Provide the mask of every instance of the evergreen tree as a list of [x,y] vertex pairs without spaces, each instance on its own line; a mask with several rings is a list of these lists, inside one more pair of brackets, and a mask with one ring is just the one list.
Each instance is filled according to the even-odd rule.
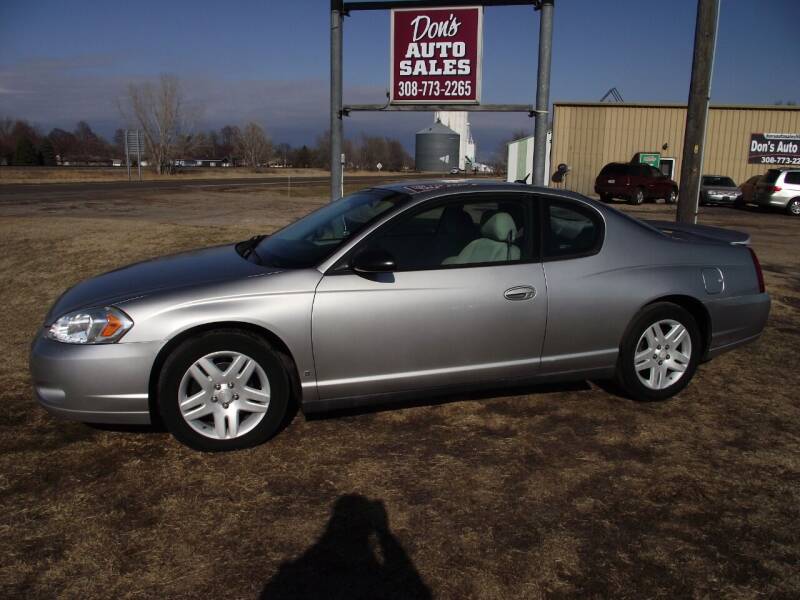
[[17,143],[14,158],[14,165],[34,165],[38,164],[38,159],[35,147],[29,137],[25,136],[20,138]]
[[312,159],[312,155],[310,149],[304,144],[298,151],[294,166],[302,168],[307,168],[311,166]]
[[44,138],[40,146],[41,164],[45,166],[56,166],[56,160],[55,151],[52,143],[49,138]]

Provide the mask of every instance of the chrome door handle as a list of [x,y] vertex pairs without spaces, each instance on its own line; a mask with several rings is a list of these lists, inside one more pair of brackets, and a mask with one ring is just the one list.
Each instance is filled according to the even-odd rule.
[[516,286],[511,288],[510,288],[504,292],[504,296],[507,300],[516,301],[531,299],[535,296],[536,292],[535,288],[528,286]]

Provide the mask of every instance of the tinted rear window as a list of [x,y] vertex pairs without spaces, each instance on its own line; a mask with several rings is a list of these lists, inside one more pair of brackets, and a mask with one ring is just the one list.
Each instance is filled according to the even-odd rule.
[[702,180],[702,184],[708,186],[731,187],[736,187],[736,185],[732,179],[728,177],[714,176],[703,176]]
[[628,165],[618,164],[611,164],[604,166],[600,173],[600,176],[620,176],[627,175],[629,167]]
[[787,184],[800,184],[800,171],[793,171],[795,172],[790,172],[785,175],[784,182]]
[[766,172],[763,179],[762,183],[770,184],[774,184],[778,179],[781,171],[776,169],[771,169]]

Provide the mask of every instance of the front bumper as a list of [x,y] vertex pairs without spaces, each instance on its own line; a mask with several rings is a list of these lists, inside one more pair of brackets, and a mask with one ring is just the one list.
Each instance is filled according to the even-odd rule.
[[151,420],[148,395],[150,373],[162,342],[101,344],[97,345],[78,345],[61,343],[47,339],[40,334],[34,341],[31,349],[30,364],[35,395],[43,407],[51,413],[67,419],[88,422],[114,424],[149,424]]
[[737,203],[741,198],[741,196],[736,194],[719,196],[707,195],[705,197],[705,201],[707,204],[728,205],[733,205]]

